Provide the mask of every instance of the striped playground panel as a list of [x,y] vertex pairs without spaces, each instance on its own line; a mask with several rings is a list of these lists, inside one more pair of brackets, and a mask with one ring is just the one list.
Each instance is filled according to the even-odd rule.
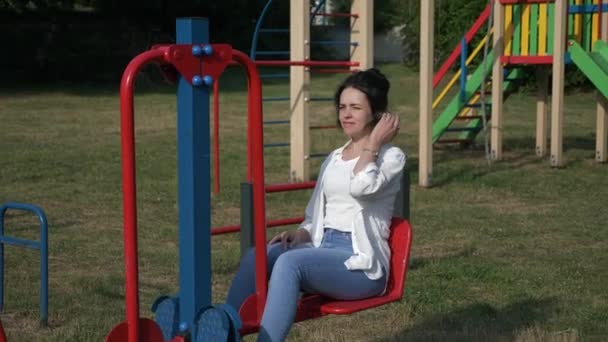
[[[552,64],[554,31],[554,0],[530,0],[526,1],[516,0],[500,0],[504,7],[505,18],[504,22],[505,48],[502,59],[507,64]],[[590,51],[594,43],[599,39],[600,27],[600,12],[608,11],[608,4],[599,6],[601,0],[569,0],[567,33],[569,37],[581,45],[585,50]]]

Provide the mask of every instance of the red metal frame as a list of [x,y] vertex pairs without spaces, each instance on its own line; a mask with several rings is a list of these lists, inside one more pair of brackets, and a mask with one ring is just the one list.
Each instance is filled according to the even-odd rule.
[[[127,329],[126,336],[130,342],[140,341],[140,337],[156,341],[157,334],[160,330],[152,320],[139,318],[139,298],[137,240],[136,168],[135,163],[134,101],[133,93],[136,76],[143,66],[151,63],[170,64],[190,83],[193,76],[203,73],[217,79],[232,59],[245,66],[248,75],[249,97],[249,120],[252,124],[249,130],[252,134],[251,141],[256,142],[250,149],[248,161],[249,179],[254,185],[254,198],[255,202],[254,224],[264,226],[265,220],[263,158],[261,158],[263,145],[262,137],[261,83],[255,66],[244,53],[234,50],[227,44],[213,44],[214,54],[205,58],[205,64],[200,59],[192,55],[192,45],[158,45],[134,58],[125,69],[121,82],[120,93],[122,171],[123,194],[124,256],[125,262],[126,322],[120,324],[111,331],[107,339],[113,341],[115,336],[121,336]],[[262,232],[257,239],[264,242],[265,238],[264,230],[257,229]],[[172,68],[166,68],[170,79],[172,75]],[[266,286],[260,287],[265,298]],[[258,160],[256,164],[251,165],[251,160]]]
[[127,323],[129,327],[128,334],[129,341],[139,341],[139,314],[137,236],[136,190],[134,122],[134,110],[133,91],[136,75],[143,66],[152,62],[163,62],[164,51],[157,49],[153,49],[137,56],[129,63],[123,75],[120,90],[121,130],[123,197],[124,253],[125,263],[126,309]]
[[256,248],[256,298],[258,299],[256,307],[257,321],[261,320],[266,300],[267,288],[267,258],[265,246],[266,242],[265,191],[263,145],[263,138],[262,95],[260,78],[255,64],[247,55],[239,51],[234,50],[232,58],[246,69],[248,76],[248,100],[249,110],[248,121],[250,137],[248,139],[248,181],[252,184],[253,196],[254,241]]
[[504,64],[553,64],[553,56],[551,55],[549,56],[501,56],[501,62]]
[[215,78],[213,85],[213,149],[214,153],[213,157],[214,165],[214,193],[219,195],[220,189],[220,170],[219,147],[219,85],[219,79]]
[[553,3],[556,1],[554,0],[500,0],[500,3],[504,5],[505,4],[530,4],[541,3],[539,4]]
[[335,129],[339,126],[335,125],[320,125],[316,126],[311,126],[310,128],[311,130],[324,129]]
[[270,60],[257,60],[253,63],[258,66],[278,67],[283,66],[294,66],[317,67],[356,67],[360,65],[360,62],[340,61],[310,61],[312,60],[304,61],[292,61]]
[[[304,219],[304,217],[296,217],[292,218],[288,218],[273,220],[266,220],[266,228],[272,228],[282,226],[297,224],[301,223]],[[212,235],[220,235],[224,234],[240,232],[240,225],[230,225],[226,226],[217,227],[213,228],[211,232]]]
[[6,336],[2,323],[1,319],[0,322],[0,342],[6,342],[7,340]]
[[316,181],[308,181],[310,182],[292,183],[277,184],[271,185],[267,185],[265,188],[266,193],[284,192],[289,191],[297,190],[310,189],[314,188]]
[[359,71],[359,69],[329,69],[325,68],[327,69],[310,69],[310,72],[313,73],[353,73]]

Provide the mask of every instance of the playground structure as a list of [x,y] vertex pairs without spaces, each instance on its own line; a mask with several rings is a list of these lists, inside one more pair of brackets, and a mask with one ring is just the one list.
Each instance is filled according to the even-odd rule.
[[[421,21],[420,72],[419,185],[425,187],[432,186],[432,161],[433,143],[470,143],[477,134],[486,128],[490,130],[490,157],[494,160],[502,160],[503,118],[503,104],[510,91],[516,87],[521,65],[537,65],[538,89],[536,119],[536,154],[544,157],[548,151],[547,144],[548,65],[552,67],[551,137],[550,164],[554,167],[563,167],[563,104],[565,63],[574,63],[598,89],[596,148],[596,161],[604,162],[608,161],[608,117],[607,113],[608,81],[608,4],[602,0],[499,0],[491,1],[445,62],[433,77],[433,52],[434,0],[421,1]],[[433,123],[432,112],[460,78],[460,90]],[[461,68],[434,101],[433,90],[438,87],[460,55]],[[466,48],[478,31],[487,25],[488,32],[469,57]],[[476,55],[484,48],[484,59],[468,78],[467,67]],[[488,85],[491,89],[491,101],[485,101]],[[457,134],[457,138],[444,138],[449,133]],[[486,46],[492,38],[492,47]]]
[[[265,193],[270,191],[264,183],[264,171],[261,82],[255,63],[244,54],[224,44],[208,44],[208,22],[204,19],[183,18],[176,22],[177,45],[158,45],[134,58],[126,68],[121,84],[121,128],[126,294],[127,320],[112,328],[105,341],[208,341],[212,336],[221,340],[236,340],[238,335],[258,331],[265,303],[267,290],[266,247],[266,220]],[[178,72],[167,76],[178,81],[177,116],[179,255],[179,297],[161,296],[153,305],[157,321],[140,317],[138,292],[137,215],[135,159],[134,101],[133,94],[136,75],[141,68],[150,63],[173,66],[164,70]],[[251,212],[256,250],[256,293],[247,299],[237,314],[227,306],[211,307],[211,234],[210,220],[209,99],[210,89],[223,70],[234,62],[243,66],[248,74],[247,184],[251,190]],[[317,295],[304,296],[299,304],[297,321],[332,314],[346,314],[385,304],[401,298],[407,270],[411,240],[411,228],[407,220],[394,217],[389,242],[392,252],[388,288],[384,295],[358,301],[336,301]],[[282,191],[282,187],[276,186],[274,191]]]
[[[290,125],[290,142],[271,142],[264,144],[265,148],[273,148],[290,147],[290,163],[289,180],[296,182],[310,182],[309,161],[314,158],[326,157],[327,153],[311,151],[310,130],[336,128],[335,123],[311,126],[310,121],[310,107],[312,102],[321,101],[333,101],[333,97],[311,97],[311,73],[341,73],[373,67],[373,0],[352,0],[350,13],[338,13],[326,11],[326,0],[316,1],[311,10],[311,0],[290,1],[290,28],[265,28],[265,19],[272,8],[273,0],[268,0],[260,14],[252,40],[250,57],[258,67],[279,68],[289,67],[289,73],[271,73],[259,75],[263,79],[290,78],[290,91],[289,96],[262,97],[264,102],[274,102],[289,101],[289,118],[263,121],[265,125]],[[349,41],[317,40],[311,39],[311,22],[319,18],[341,18],[350,20],[350,37]],[[220,188],[219,131],[219,101],[217,79],[214,88],[214,125],[213,129],[214,163],[214,193],[218,193]],[[342,61],[329,61],[311,60],[311,46],[333,46],[348,46],[350,59]],[[289,33],[290,50],[257,50],[261,38],[267,35],[283,35]],[[267,60],[259,59],[268,57],[289,56],[289,60]]]

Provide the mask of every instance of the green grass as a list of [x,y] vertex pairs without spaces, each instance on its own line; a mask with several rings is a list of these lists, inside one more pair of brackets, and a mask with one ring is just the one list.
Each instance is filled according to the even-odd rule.
[[[481,135],[476,146],[461,151],[446,147],[435,152],[433,189],[417,188],[418,77],[397,65],[381,66],[392,80],[391,101],[393,110],[400,113],[404,125],[396,143],[408,152],[413,187],[411,211],[414,234],[411,265],[402,302],[348,316],[337,316],[296,324],[290,336],[292,341],[602,341],[608,334],[608,293],[605,288],[608,242],[608,185],[607,166],[594,163],[595,117],[594,93],[579,93],[566,96],[564,134],[566,167],[550,169],[548,159],[534,156],[534,97],[513,94],[506,104],[504,136],[505,160],[487,165]],[[38,204],[48,213],[50,234],[50,328],[38,327],[38,258],[35,251],[6,247],[5,307],[1,317],[10,341],[100,341],[114,324],[124,320],[122,224],[118,97],[118,88],[89,85],[40,86],[0,89],[0,161],[0,202],[19,201]],[[142,314],[149,316],[151,304],[157,296],[177,292],[177,239],[175,103],[174,88],[143,81],[138,86],[136,109],[141,298]],[[238,223],[239,184],[245,177],[246,84],[240,71],[232,71],[222,79],[221,116],[221,194],[212,197],[213,226]],[[238,234],[213,237],[213,300],[221,302],[238,261]],[[268,195],[268,218],[300,216],[310,192]],[[274,149],[265,158],[268,183],[285,182],[288,177],[287,149]],[[31,216],[11,213],[7,218],[6,233],[37,240],[36,222]],[[320,153],[342,144],[345,138],[338,131],[314,132],[313,150]],[[313,95],[329,96],[342,76],[313,77]],[[331,105],[314,103],[312,123],[326,124],[335,122]],[[287,104],[265,104],[265,117],[278,119],[287,117]],[[268,127],[265,141],[286,141],[290,134],[278,127]],[[288,93],[284,82],[272,82],[264,87],[268,96]],[[320,161],[314,160],[311,169],[315,174]]]

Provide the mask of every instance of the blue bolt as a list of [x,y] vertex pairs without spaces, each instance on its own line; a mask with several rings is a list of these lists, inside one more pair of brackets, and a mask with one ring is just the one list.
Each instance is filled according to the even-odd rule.
[[210,45],[205,45],[203,48],[203,53],[207,56],[209,56],[213,54],[213,47]]
[[196,45],[192,46],[192,54],[195,56],[201,56],[203,52],[203,50],[200,45]]
[[179,327],[179,331],[182,332],[187,332],[189,328],[189,326],[187,322],[183,321],[181,323],[180,321]]
[[192,85],[195,86],[199,86],[203,84],[203,78],[201,76],[197,75],[195,75],[192,79]]
[[209,75],[205,75],[203,78],[203,81],[205,85],[210,86],[212,85],[214,81],[213,77]]

